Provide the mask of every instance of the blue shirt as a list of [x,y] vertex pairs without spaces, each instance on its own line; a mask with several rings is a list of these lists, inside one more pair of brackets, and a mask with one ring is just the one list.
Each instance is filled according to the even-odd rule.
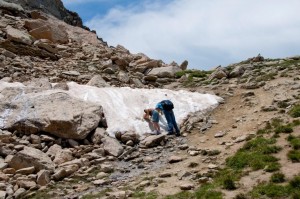
[[152,122],[157,122],[158,124],[159,120],[159,115],[158,111],[154,110],[152,112]]

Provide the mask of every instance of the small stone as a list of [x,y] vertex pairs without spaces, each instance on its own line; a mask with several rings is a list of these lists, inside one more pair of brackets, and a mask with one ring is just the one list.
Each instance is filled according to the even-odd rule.
[[167,178],[172,176],[172,174],[167,172],[165,173],[163,173],[159,174],[159,177],[162,178]]
[[107,185],[108,183],[108,181],[106,180],[101,179],[93,181],[93,184],[96,185]]
[[186,144],[184,144],[177,147],[181,150],[185,150],[189,148],[190,147]]
[[180,185],[180,189],[183,190],[190,190],[194,188],[194,185],[190,183],[187,183]]
[[27,189],[31,189],[36,187],[36,183],[34,181],[28,180],[18,180],[17,183],[19,187]]
[[182,157],[176,156],[172,156],[170,157],[168,162],[171,163],[175,163],[180,162],[184,159]]
[[101,179],[109,176],[109,174],[104,172],[100,172],[96,175],[96,179]]
[[244,135],[237,137],[235,140],[236,143],[242,142],[246,140],[247,139],[247,135]]
[[21,169],[20,169],[16,171],[17,174],[28,175],[34,173],[35,169],[35,167],[29,167]]
[[15,174],[16,172],[17,171],[13,168],[7,168],[3,170],[3,173],[6,174]]
[[223,137],[226,133],[221,131],[217,133],[213,136],[216,138]]
[[19,188],[13,195],[15,199],[19,199],[23,197],[25,195],[26,191],[24,188]]
[[190,151],[188,152],[190,156],[196,156],[200,154],[200,152],[198,151]]
[[219,167],[217,165],[213,164],[209,164],[208,167],[210,169],[218,169]]
[[47,185],[50,181],[50,172],[46,170],[40,170],[37,174],[37,181],[38,185],[43,186]]
[[139,187],[143,187],[150,186],[150,184],[151,184],[149,180],[144,180],[146,181],[142,181],[139,185]]

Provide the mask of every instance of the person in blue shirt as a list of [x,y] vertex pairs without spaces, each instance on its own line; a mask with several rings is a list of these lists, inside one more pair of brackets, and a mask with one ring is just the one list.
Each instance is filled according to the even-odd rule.
[[[164,108],[162,103],[165,102],[163,101],[161,102],[160,102],[156,105],[156,109],[161,110],[165,116],[166,120],[167,120],[168,128],[168,135],[172,135],[174,134],[174,130],[175,130],[175,134],[176,136],[180,136],[180,131],[177,125],[174,113],[172,109],[174,109],[172,108],[168,110],[165,108]],[[170,100],[165,100],[165,101],[169,101]],[[173,105],[171,102],[172,106],[173,107]]]
[[159,118],[159,113],[157,109],[145,109],[144,112],[145,112],[144,117],[145,120],[150,121],[150,117],[151,117],[151,121],[155,130],[154,129],[155,134],[160,134]]

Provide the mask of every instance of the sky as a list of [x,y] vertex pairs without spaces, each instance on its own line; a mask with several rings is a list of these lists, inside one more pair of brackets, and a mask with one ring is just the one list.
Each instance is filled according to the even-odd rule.
[[299,10],[300,0],[290,0],[286,1],[278,0],[63,0],[64,5],[70,10],[77,12],[83,20],[84,24],[93,30],[97,31],[98,36],[112,46],[122,45],[132,53],[143,53],[153,59],[161,59],[164,63],[168,64],[175,60],[179,65],[185,60],[189,61],[188,69],[194,69],[207,70],[212,69],[220,65],[225,67],[230,64],[239,62],[258,55],[259,53],[266,58],[282,58],[300,55],[300,14]]

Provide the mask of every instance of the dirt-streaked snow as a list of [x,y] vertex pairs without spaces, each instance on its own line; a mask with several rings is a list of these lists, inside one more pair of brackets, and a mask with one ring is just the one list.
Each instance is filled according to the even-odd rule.
[[[175,91],[164,89],[133,89],[128,87],[116,88],[118,87],[99,88],[83,85],[79,85],[73,82],[68,83],[70,89],[69,92],[72,96],[88,101],[96,103],[103,106],[104,111],[107,121],[108,127],[107,132],[111,135],[118,131],[124,132],[127,131],[134,131],[140,134],[149,133],[152,131],[149,125],[149,123],[143,120],[144,109],[149,108],[155,108],[155,105],[162,100],[169,99],[175,104],[174,112],[178,125],[186,118],[188,114],[200,111],[206,112],[205,111],[210,110],[218,105],[218,101],[223,99],[214,95],[191,92],[181,90],[179,91]],[[160,124],[162,129],[166,129],[166,124],[164,116],[162,114]]]

